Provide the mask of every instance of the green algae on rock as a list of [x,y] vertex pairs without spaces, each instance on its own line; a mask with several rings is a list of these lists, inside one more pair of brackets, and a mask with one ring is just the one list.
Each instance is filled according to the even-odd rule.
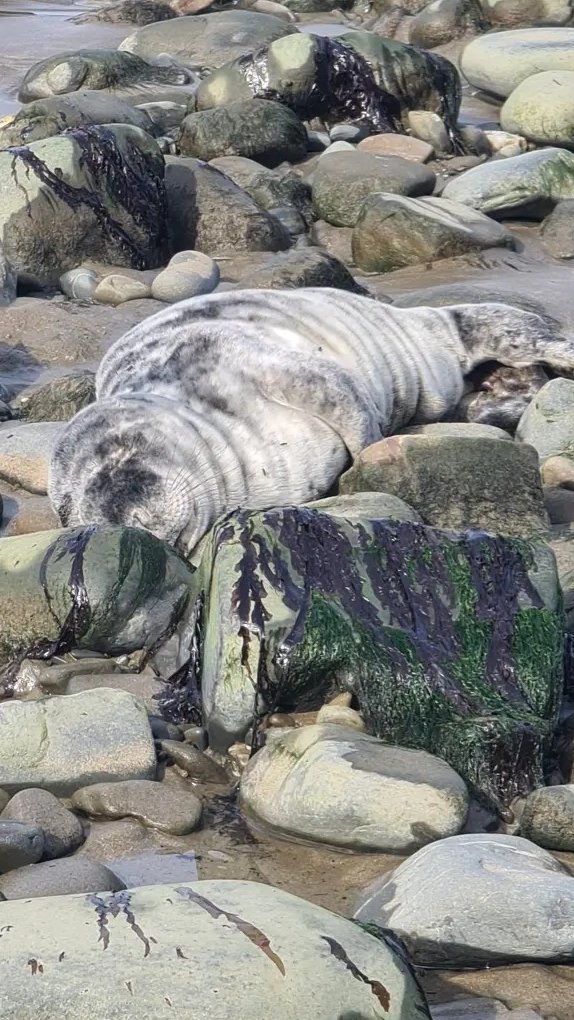
[[145,531],[131,528],[89,526],[4,538],[0,548],[0,663],[11,663],[26,653],[40,658],[62,653],[73,647],[91,649],[112,655],[144,649],[150,650],[177,627],[190,594],[193,573],[170,547]]
[[[314,707],[336,688],[355,693],[369,732],[387,741],[441,755],[466,781],[473,792],[487,803],[502,808],[543,781],[543,760],[549,747],[561,695],[563,664],[563,618],[551,554],[532,543],[474,533],[452,534],[407,521],[349,520],[300,507],[256,513],[237,512],[224,517],[205,541],[197,583],[205,595],[197,600],[196,622],[200,638],[195,670],[201,681],[203,708],[212,746],[225,749],[266,712]],[[185,702],[186,688],[173,693]]]

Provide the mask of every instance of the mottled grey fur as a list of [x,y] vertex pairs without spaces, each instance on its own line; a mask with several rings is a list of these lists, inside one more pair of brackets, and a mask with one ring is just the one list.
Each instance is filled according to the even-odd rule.
[[76,415],[57,444],[52,461],[49,488],[51,498],[64,523],[124,523],[143,527],[191,552],[221,512],[239,505],[253,509],[312,500],[327,493],[349,462],[362,448],[412,422],[436,421],[455,408],[465,391],[465,376],[480,363],[494,360],[517,367],[546,362],[556,369],[574,370],[574,342],[556,333],[541,317],[508,306],[491,304],[436,308],[397,308],[344,291],[311,288],[291,291],[236,291],[192,299],[166,309],[129,331],[105,355],[96,378],[97,402]]

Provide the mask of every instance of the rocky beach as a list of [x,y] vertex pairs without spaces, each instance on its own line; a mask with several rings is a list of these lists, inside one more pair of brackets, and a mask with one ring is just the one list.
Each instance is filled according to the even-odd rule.
[[303,1012],[313,1020],[574,1020],[574,365],[531,358],[496,359],[503,338],[493,331],[492,356],[466,374],[463,396],[451,411],[426,424],[417,419],[350,456],[334,489],[304,504],[229,507],[191,552],[110,514],[107,522],[64,523],[48,495],[51,458],[69,420],[96,401],[96,372],[107,351],[134,326],[186,299],[245,290],[330,288],[399,310],[503,304],[538,316],[551,333],[574,341],[574,4],[569,0],[270,0],[0,0],[0,1020],[297,1020]]

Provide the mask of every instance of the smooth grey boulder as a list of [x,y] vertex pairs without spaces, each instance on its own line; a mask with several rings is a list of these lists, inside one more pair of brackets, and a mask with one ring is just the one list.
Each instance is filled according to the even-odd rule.
[[393,871],[376,880],[360,896],[354,910],[355,919],[391,928],[404,941],[417,964],[451,969],[526,961],[551,962],[571,962],[574,954],[574,879],[564,865],[526,839],[498,834],[473,833],[453,837],[424,847]]
[[374,192],[382,192],[406,195],[415,197],[432,193],[435,183],[435,174],[427,167],[399,157],[377,157],[360,151],[343,151],[322,155],[313,176],[312,195],[314,208],[318,217],[335,226],[354,226],[358,219],[365,199]]
[[220,67],[225,63],[297,31],[296,26],[270,15],[232,9],[218,13],[194,15],[160,23],[155,23],[138,29],[122,41],[118,50],[134,53],[146,59],[153,59],[166,52],[186,66],[205,67]]
[[483,214],[460,203],[430,196],[418,198],[378,193],[369,195],[364,201],[353,232],[352,249],[355,263],[364,270],[375,272],[390,272],[410,265],[423,264],[493,247],[513,248],[515,243],[512,234],[499,224]]
[[[189,1020],[191,1014],[203,1020],[220,1020],[242,1016],[255,1020],[277,1020],[300,1020],[302,1003],[312,1000],[313,1020],[383,1017],[387,1020],[430,1020],[425,998],[406,961],[389,938],[375,938],[350,921],[281,890],[255,882],[214,880],[143,887],[117,892],[2,903],[2,925],[9,925],[10,937],[0,956],[0,987],[9,1011],[4,1020],[37,1020],[41,1014],[60,1020],[78,1020],[78,1003],[83,1015],[95,1020],[147,1020],[164,1015],[172,1020]],[[22,962],[30,959],[43,966],[42,973],[34,977]],[[216,961],[217,979],[206,980]]]
[[106,892],[115,892],[124,888],[123,882],[111,871],[99,862],[83,857],[73,857],[19,867],[0,877],[0,892],[7,900],[32,899],[67,895],[77,893],[92,894]]
[[258,206],[250,195],[218,169],[196,158],[166,157],[166,182],[169,232],[171,248],[176,252],[194,249],[210,255],[227,254],[234,252],[265,251],[277,252],[291,247],[291,236],[278,220]]
[[488,162],[467,171],[447,183],[442,193],[443,197],[472,207],[491,216],[502,218],[522,216],[526,218],[542,219],[563,199],[574,198],[574,153],[555,147],[549,147],[512,157]]
[[296,163],[305,157],[307,150],[307,133],[301,120],[292,111],[276,102],[262,99],[256,100],[250,99],[235,102],[223,107],[218,107],[189,114],[182,123],[178,142],[181,154],[207,160],[223,156],[244,156],[259,162],[267,167],[273,168],[284,162]]
[[63,856],[76,850],[84,841],[83,826],[77,817],[70,811],[51,793],[47,789],[31,788],[15,793],[0,816],[0,821],[9,820],[19,821],[42,829],[44,836],[43,858],[49,860]]
[[150,828],[179,835],[190,833],[198,826],[202,810],[201,800],[192,792],[178,788],[167,787],[160,783],[138,779],[120,782],[92,784],[76,791],[72,798],[72,805],[91,817],[117,818],[134,817]]
[[37,826],[28,824],[18,821],[0,819],[0,874],[39,861],[42,856],[44,848],[44,835],[42,829]]
[[488,33],[473,40],[464,50],[460,59],[460,66],[463,74],[472,85],[499,97],[506,98],[523,81],[532,75],[542,71],[574,70],[574,28],[558,27],[531,27],[511,31]]
[[427,843],[459,832],[464,824],[468,808],[468,793],[464,782],[447,763],[425,752],[387,745],[373,737],[341,724],[319,724],[300,728],[269,730],[265,745],[248,763],[241,777],[240,795],[243,809],[278,832],[350,849],[397,853],[409,852]]
[[547,253],[557,259],[574,259],[574,200],[566,200],[558,203],[551,213],[543,222],[540,235],[542,246]]
[[65,796],[82,787],[99,782],[154,778],[156,769],[156,753],[146,710],[138,700],[126,692],[102,688],[74,695],[30,701],[7,701],[0,704],[0,724],[2,735],[0,746],[0,786],[9,793],[39,787],[58,796]]
[[574,380],[558,378],[550,381],[539,390],[521,418],[517,430],[517,438],[535,448],[542,462],[553,456],[566,456],[574,460]]

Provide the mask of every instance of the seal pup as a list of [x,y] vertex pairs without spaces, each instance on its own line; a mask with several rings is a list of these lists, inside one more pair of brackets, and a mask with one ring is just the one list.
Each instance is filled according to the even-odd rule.
[[542,317],[504,305],[398,308],[338,289],[311,288],[285,291],[244,290],[197,297],[169,307],[133,328],[106,352],[96,377],[96,401],[70,420],[54,450],[49,479],[50,499],[64,524],[115,523],[142,527],[190,553],[220,514],[238,506],[255,509],[306,502],[327,494],[352,457],[366,446],[412,422],[435,422],[457,406],[465,389],[464,377],[482,362],[496,361],[518,367],[545,362],[557,370],[574,370],[574,341],[555,332]]

